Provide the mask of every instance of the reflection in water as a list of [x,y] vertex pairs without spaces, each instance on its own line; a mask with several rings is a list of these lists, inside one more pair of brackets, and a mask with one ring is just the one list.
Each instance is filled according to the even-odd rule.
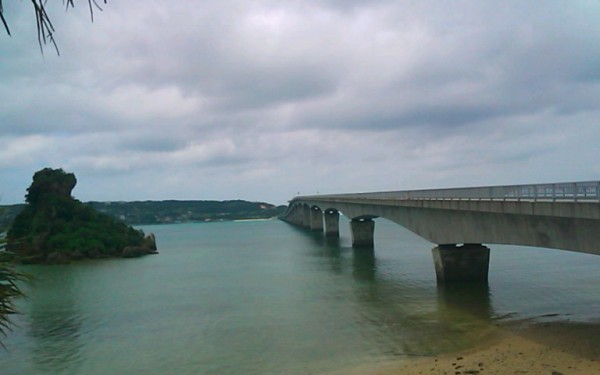
[[437,285],[437,291],[438,295],[437,302],[438,318],[440,326],[441,334],[454,340],[457,349],[466,349],[489,338],[496,331],[492,319],[494,315],[491,303],[490,290],[487,283],[451,283],[444,285]]
[[421,286],[415,284],[410,280],[405,280],[398,276],[379,272],[376,251],[369,249],[358,249],[353,252],[352,275],[356,281],[355,292],[359,304],[357,308],[361,313],[359,327],[366,324],[371,327],[365,331],[375,332],[374,337],[369,337],[378,345],[378,350],[390,356],[421,355],[439,351],[438,345],[432,334],[435,330],[430,318],[422,314],[415,314],[415,311],[431,311],[432,307],[428,302],[427,290]]
[[356,287],[356,293],[361,304],[360,308],[363,312],[362,319],[378,328],[381,338],[380,343],[386,353],[393,355],[427,355],[465,348],[485,337],[492,327],[490,323],[492,311],[488,284],[466,284],[440,285],[437,289],[437,304],[433,298],[436,291],[428,284],[423,285],[397,275],[378,274],[376,251],[363,249],[353,251],[352,275],[359,283]]
[[328,248],[335,248],[339,249],[340,243],[340,238],[338,237],[332,237],[324,236],[323,239]]
[[374,249],[364,248],[366,249],[355,249],[353,252],[353,269],[352,273],[354,278],[361,281],[370,281],[374,282],[376,275],[376,265],[375,254]]
[[[320,234],[303,231],[303,237],[315,246],[310,247],[309,254],[314,258],[327,260],[321,263],[330,266],[318,269],[337,275],[350,274],[353,281],[350,290],[354,297],[355,321],[351,322],[356,330],[370,336],[366,340],[374,342],[377,348],[372,350],[391,356],[415,356],[430,355],[468,348],[484,340],[493,329],[490,290],[487,284],[452,284],[436,286],[433,269],[433,260],[428,259],[431,278],[424,281],[413,276],[406,276],[405,267],[412,267],[410,262],[390,265],[390,256],[381,254],[381,249],[352,249],[341,244],[339,238],[328,238]],[[378,261],[378,256],[386,256],[385,260]],[[392,250],[400,253],[403,249]],[[428,253],[430,249],[422,249]]]
[[79,339],[81,324],[81,317],[76,304],[76,298],[74,294],[72,281],[66,269],[48,269],[38,273],[37,281],[33,290],[35,295],[31,298],[30,309],[28,313],[29,321],[29,335],[33,338],[32,360],[38,370],[42,373],[64,373],[68,369],[70,373],[77,373],[78,365],[81,361],[81,353],[82,345]]
[[[344,259],[339,237],[327,237],[317,232],[309,232],[307,233],[303,230],[301,230],[303,237],[307,237],[314,246],[311,247],[311,255],[317,258],[326,258],[327,263],[334,274],[339,275],[343,273],[344,269]],[[297,226],[292,228],[298,230]]]
[[334,274],[338,275],[342,274],[344,269],[343,262],[342,252],[339,243],[339,238],[324,237],[323,250],[325,257],[327,257],[331,270]]
[[490,292],[488,284],[475,282],[476,283],[461,283],[437,284],[438,300],[438,310],[446,312],[442,315],[451,315],[451,311],[459,311],[466,312],[472,318],[476,318],[485,321],[489,321],[493,313],[491,305]]

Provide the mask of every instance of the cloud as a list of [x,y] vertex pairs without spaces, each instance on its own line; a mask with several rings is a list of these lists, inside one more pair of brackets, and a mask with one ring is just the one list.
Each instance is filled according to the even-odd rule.
[[139,86],[128,86],[119,86],[107,95],[99,99],[98,105],[104,108],[108,112],[113,113],[117,116],[132,120],[142,120],[153,119],[171,120],[183,117],[187,115],[192,114],[199,110],[201,106],[201,99],[193,97],[184,97],[181,92],[177,87],[163,87],[154,90]]
[[48,137],[40,135],[33,135],[35,136],[17,137],[19,138],[9,137],[0,137],[0,167],[5,168],[17,166],[26,166],[35,160],[41,154],[43,150],[53,143],[53,140]]
[[34,171],[48,165],[70,169],[78,175],[80,199],[101,200],[146,199],[215,199],[244,198],[280,203],[298,193],[378,190],[596,179],[600,170],[588,160],[597,160],[600,110],[599,5],[593,2],[473,1],[436,2],[379,0],[375,1],[208,1],[198,4],[149,0],[142,6],[128,2],[110,2],[91,24],[85,5],[65,13],[59,4],[49,4],[62,57],[47,48],[40,56],[28,3],[11,2],[4,4],[14,37],[0,36],[0,147],[0,179],[4,202],[20,201]]

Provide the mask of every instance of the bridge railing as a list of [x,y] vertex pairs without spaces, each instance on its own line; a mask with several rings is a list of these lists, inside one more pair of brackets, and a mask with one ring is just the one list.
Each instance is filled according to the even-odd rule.
[[[463,188],[433,189],[421,190],[399,191],[332,195],[330,197],[365,199],[430,200],[520,200],[543,201],[555,201],[559,200],[570,201],[600,201],[600,181],[587,181],[583,182],[557,183],[525,185],[495,186]],[[327,196],[317,196],[323,198]]]

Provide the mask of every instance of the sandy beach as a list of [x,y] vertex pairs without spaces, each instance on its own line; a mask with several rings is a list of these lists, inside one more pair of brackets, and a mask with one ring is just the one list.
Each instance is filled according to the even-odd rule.
[[527,324],[522,322],[499,327],[483,345],[466,351],[431,357],[410,359],[388,364],[375,368],[356,368],[343,373],[355,375],[398,375],[447,374],[452,375],[475,374],[489,374],[508,375],[512,374],[583,375],[600,374],[600,323],[582,323],[560,322]]

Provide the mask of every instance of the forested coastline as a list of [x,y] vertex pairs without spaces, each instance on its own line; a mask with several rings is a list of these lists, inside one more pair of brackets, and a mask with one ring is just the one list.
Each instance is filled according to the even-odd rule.
[[[262,202],[252,202],[241,200],[216,201],[212,200],[165,200],[163,201],[104,202],[96,201],[84,203],[103,213],[125,222],[130,225],[139,225],[198,222],[223,221],[253,219],[265,219],[277,216],[284,211],[285,206],[277,206]],[[25,208],[25,204],[0,206],[0,232],[6,231],[16,216]]]

